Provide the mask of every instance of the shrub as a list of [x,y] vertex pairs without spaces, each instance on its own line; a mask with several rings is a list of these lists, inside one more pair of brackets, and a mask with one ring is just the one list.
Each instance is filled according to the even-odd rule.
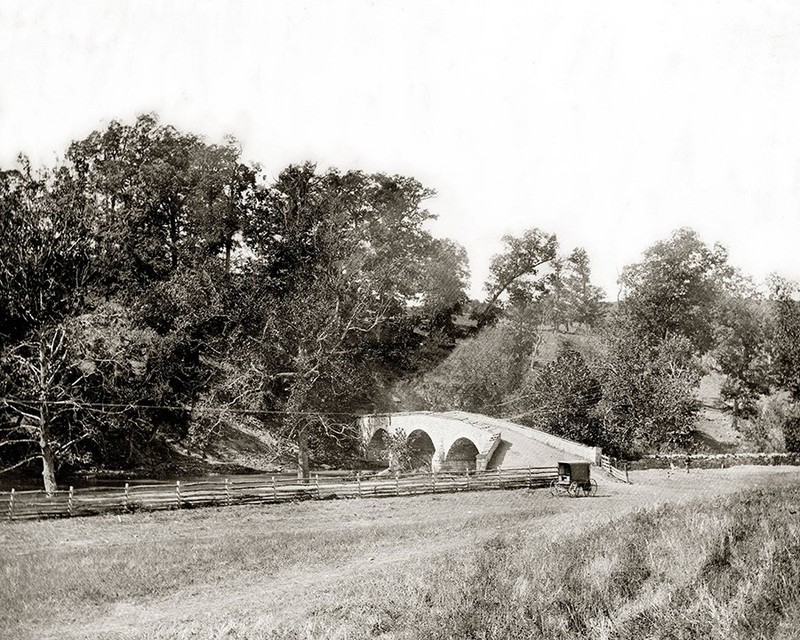
[[784,426],[783,432],[787,451],[792,452],[800,452],[800,416],[795,415],[786,419]]

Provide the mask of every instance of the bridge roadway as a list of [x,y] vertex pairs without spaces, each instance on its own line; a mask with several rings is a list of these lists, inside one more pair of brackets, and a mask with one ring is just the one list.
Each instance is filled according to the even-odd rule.
[[597,464],[601,450],[590,447],[508,421],[483,415],[459,411],[445,412],[411,412],[365,416],[360,419],[361,436],[369,460],[385,462],[392,466],[398,462],[391,459],[399,440],[407,442],[413,468],[428,468],[434,470],[451,469],[455,470],[538,467],[555,466],[560,459],[585,459]]

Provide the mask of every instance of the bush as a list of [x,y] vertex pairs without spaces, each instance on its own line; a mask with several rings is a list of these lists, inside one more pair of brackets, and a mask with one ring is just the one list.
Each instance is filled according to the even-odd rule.
[[758,408],[757,415],[749,420],[740,420],[737,425],[737,429],[741,432],[743,436],[755,446],[755,450],[759,452],[786,452],[784,437],[784,428],[790,408],[785,399],[779,396],[770,396],[765,398]]
[[787,452],[800,453],[800,416],[794,415],[796,416],[789,417],[784,424],[784,429],[783,429],[786,448]]

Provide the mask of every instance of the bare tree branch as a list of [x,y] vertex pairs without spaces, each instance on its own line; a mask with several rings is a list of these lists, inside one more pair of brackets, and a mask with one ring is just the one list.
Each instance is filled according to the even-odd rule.
[[32,461],[37,459],[41,459],[42,455],[34,455],[18,462],[11,466],[0,470],[0,474],[8,472],[24,465]]
[[23,443],[38,443],[38,440],[34,439],[19,439],[15,440],[7,440],[0,443],[0,447],[9,446],[18,444]]

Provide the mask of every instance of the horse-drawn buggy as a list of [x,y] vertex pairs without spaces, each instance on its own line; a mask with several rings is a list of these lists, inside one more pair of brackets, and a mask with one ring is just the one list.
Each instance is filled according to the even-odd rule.
[[569,497],[592,496],[596,495],[597,489],[597,482],[591,478],[590,467],[590,463],[586,461],[562,461],[558,463],[558,479],[553,481],[550,486],[551,494],[556,497],[569,496]]

